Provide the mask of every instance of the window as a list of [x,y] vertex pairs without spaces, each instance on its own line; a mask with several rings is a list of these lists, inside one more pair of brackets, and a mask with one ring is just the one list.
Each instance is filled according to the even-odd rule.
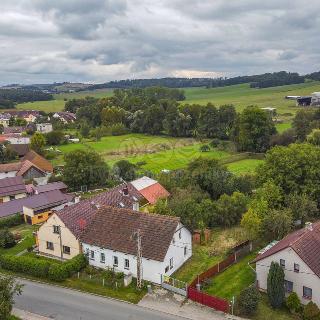
[[37,217],[38,219],[42,219],[44,217],[42,215],[38,215]]
[[124,262],[124,267],[125,269],[129,269],[129,259],[126,259],[124,260],[125,264]]
[[115,256],[113,258],[113,265],[114,267],[118,267],[118,258],[119,257]]
[[9,198],[11,200],[15,200],[15,196],[10,195]]
[[294,272],[300,273],[299,272],[300,267],[299,264],[294,263]]
[[285,291],[288,293],[291,293],[293,290],[293,282],[285,280],[284,283],[285,287]]
[[53,227],[53,233],[58,234],[60,234],[60,227],[55,225]]
[[100,255],[100,261],[101,263],[105,263],[105,255],[106,254],[102,253]]
[[283,268],[285,268],[285,260],[281,259],[280,260],[280,266]]
[[303,297],[306,299],[312,299],[312,289],[307,287],[303,286]]
[[63,246],[63,253],[66,254],[70,255],[70,247],[68,246]]
[[180,240],[182,236],[181,233],[181,229],[179,232],[179,238]]
[[170,269],[174,268],[173,267],[173,258],[170,258]]
[[169,266],[166,266],[165,271],[166,274],[169,270]]
[[185,246],[184,249],[184,256],[188,255],[187,254],[187,246]]
[[94,251],[91,250],[90,253],[90,259],[93,260],[95,259],[95,255]]
[[52,242],[47,241],[46,243],[47,245],[47,249],[50,250],[54,250],[54,246]]

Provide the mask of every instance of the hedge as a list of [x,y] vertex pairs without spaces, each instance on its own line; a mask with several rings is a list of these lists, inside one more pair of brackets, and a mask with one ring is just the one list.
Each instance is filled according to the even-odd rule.
[[0,229],[4,228],[8,228],[19,225],[23,223],[23,218],[21,214],[16,214],[14,215],[9,217],[3,218],[0,219]]
[[22,273],[33,276],[43,278],[48,278],[54,281],[63,281],[75,273],[83,269],[87,264],[87,258],[82,254],[80,254],[68,261],[60,264],[51,264],[50,261],[39,260],[32,257],[0,255],[0,267],[6,270]]

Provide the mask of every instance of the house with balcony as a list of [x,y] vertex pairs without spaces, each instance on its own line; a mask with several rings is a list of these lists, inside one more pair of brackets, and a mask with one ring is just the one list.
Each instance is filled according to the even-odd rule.
[[308,223],[305,228],[296,231],[290,234],[278,242],[275,241],[259,253],[255,260],[256,265],[257,285],[260,290],[267,291],[267,279],[270,266],[272,262],[278,262],[282,267],[285,274],[285,285],[286,293],[296,292],[301,302],[306,305],[309,301],[315,302],[320,308],[320,221],[313,223]]

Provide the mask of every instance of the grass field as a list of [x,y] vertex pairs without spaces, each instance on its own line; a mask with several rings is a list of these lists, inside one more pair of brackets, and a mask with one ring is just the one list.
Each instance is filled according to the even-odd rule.
[[249,173],[253,173],[258,166],[264,162],[264,160],[256,159],[243,159],[245,160],[241,160],[233,162],[227,165],[227,168],[232,172],[235,174]]
[[[307,82],[303,84],[291,85],[270,88],[260,89],[250,88],[249,84],[244,84],[225,87],[208,89],[204,88],[184,88],[186,96],[186,100],[180,103],[193,103],[204,104],[211,102],[217,105],[230,104],[234,104],[239,112],[246,106],[251,105],[257,105],[261,107],[276,107],[279,115],[289,113],[294,114],[298,109],[295,105],[295,101],[283,99],[287,95],[308,95],[316,91],[320,91],[320,82]],[[55,100],[49,101],[41,101],[30,103],[18,104],[17,109],[28,109],[41,110],[47,112],[61,111],[64,107],[65,99],[82,98],[86,96],[90,96],[99,98],[112,96],[112,89],[102,89],[100,90],[58,94],[54,95]]]
[[251,105],[257,105],[261,107],[276,107],[278,114],[290,113],[294,114],[298,108],[295,106],[295,102],[291,100],[286,100],[284,96],[291,95],[309,95],[313,92],[320,91],[320,82],[308,82],[303,84],[291,85],[270,88],[258,89],[250,88],[249,84],[244,84],[218,88],[205,89],[207,88],[185,88],[186,100],[182,103],[191,103],[204,104],[211,102],[216,105],[230,104],[234,104],[239,112],[246,106]]
[[89,96],[99,98],[108,97],[112,95],[112,90],[108,89],[103,90],[89,91],[82,91],[73,93],[69,93],[55,94],[54,96],[54,100],[48,101],[40,101],[24,103],[17,105],[17,109],[26,110],[38,110],[43,111],[48,113],[51,112],[55,112],[63,110],[65,105],[65,99],[82,98]]

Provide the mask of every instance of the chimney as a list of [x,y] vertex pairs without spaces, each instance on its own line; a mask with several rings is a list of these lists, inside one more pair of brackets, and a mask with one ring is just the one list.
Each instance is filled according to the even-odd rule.
[[77,196],[76,198],[75,196],[74,202],[75,204],[80,202],[81,196]]
[[313,224],[310,222],[306,222],[305,225],[306,229],[310,230],[308,231],[313,231]]
[[129,194],[128,186],[127,185],[123,188],[122,192],[123,190],[123,195],[126,196],[130,195]]

